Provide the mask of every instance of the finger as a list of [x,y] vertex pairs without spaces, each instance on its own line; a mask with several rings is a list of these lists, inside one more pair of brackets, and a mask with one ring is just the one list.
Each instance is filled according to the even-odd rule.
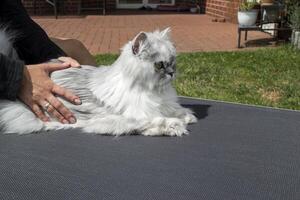
[[69,63],[71,66],[72,67],[78,67],[76,68],[80,67],[80,66],[79,62],[74,59],[70,57],[60,57],[57,59],[63,62]]
[[32,110],[38,118],[42,120],[44,122],[50,121],[49,120],[49,119],[44,113],[41,109],[40,106],[36,105],[38,104],[33,104],[32,106]]
[[70,91],[55,84],[54,85],[52,89],[52,92],[60,96],[65,98],[67,100],[74,104],[79,105],[81,104],[81,101],[79,97],[75,95],[71,92]]
[[71,62],[71,67],[80,68],[81,67],[80,64],[75,60],[73,59],[69,62]]
[[[67,120],[71,123],[73,124],[76,123],[76,119],[72,113],[71,114],[70,110],[65,107],[61,101],[60,101],[55,97],[51,94],[52,95],[49,95],[47,99],[53,109],[53,113],[55,113],[55,117],[59,117],[58,118],[61,122],[62,118]],[[56,112],[60,113],[59,114],[58,116]]]
[[70,63],[71,66],[74,67],[80,67],[80,66],[79,62],[74,59],[70,57],[61,57],[59,58],[60,61],[60,58],[61,58],[61,62],[62,61]]
[[64,124],[69,124],[69,123],[56,109],[51,105],[49,105],[46,111],[53,117],[57,119],[59,121]]
[[70,64],[68,63],[46,63],[44,64],[43,65],[44,69],[49,73],[51,73],[55,71],[60,70],[66,69],[70,67]]

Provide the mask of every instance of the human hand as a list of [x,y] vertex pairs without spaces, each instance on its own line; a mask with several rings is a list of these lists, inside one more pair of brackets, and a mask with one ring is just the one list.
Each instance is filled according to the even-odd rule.
[[70,63],[44,63],[46,64],[28,65],[24,67],[23,78],[20,91],[18,95],[21,100],[35,113],[38,118],[45,122],[49,121],[49,117],[46,116],[44,112],[48,112],[50,115],[54,117],[62,123],[66,124],[71,123],[76,123],[76,119],[72,113],[54,96],[55,94],[60,96],[73,103],[78,105],[82,103],[81,102],[78,96],[76,96],[69,91],[57,85],[49,78],[49,74],[53,72],[58,70],[62,70],[70,67]]
[[74,59],[70,57],[59,57],[58,60],[63,62],[64,63],[68,64],[72,67],[80,67],[80,64]]

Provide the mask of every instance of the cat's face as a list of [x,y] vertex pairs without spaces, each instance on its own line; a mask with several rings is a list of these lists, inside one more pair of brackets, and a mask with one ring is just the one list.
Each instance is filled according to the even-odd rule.
[[153,65],[154,69],[155,72],[157,76],[159,76],[160,81],[167,82],[168,82],[175,78],[176,66],[176,57],[174,56],[172,56],[168,59],[159,59],[156,61],[155,61]]
[[156,81],[157,79],[157,84],[162,85],[170,82],[175,77],[176,67],[176,50],[174,46],[170,40],[168,34],[170,29],[167,29],[161,32],[156,31],[152,33],[146,33],[142,32],[137,35],[132,44],[132,53],[141,60],[147,71],[148,75],[151,74]]

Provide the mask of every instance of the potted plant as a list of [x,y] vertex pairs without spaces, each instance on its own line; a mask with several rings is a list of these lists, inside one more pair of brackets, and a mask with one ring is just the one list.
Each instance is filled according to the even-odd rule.
[[195,13],[200,12],[200,6],[198,0],[191,0],[190,3],[190,11],[191,13]]
[[263,4],[273,4],[274,2],[274,0],[260,0],[260,3]]
[[258,14],[258,10],[256,9],[254,9],[257,4],[256,0],[243,0],[241,4],[240,5],[238,13],[238,21],[239,25],[244,26],[251,26],[255,25],[257,18]]
[[292,44],[300,49],[300,6],[298,5],[296,5],[292,11],[290,17],[290,25],[293,31],[292,34],[292,38],[291,40]]

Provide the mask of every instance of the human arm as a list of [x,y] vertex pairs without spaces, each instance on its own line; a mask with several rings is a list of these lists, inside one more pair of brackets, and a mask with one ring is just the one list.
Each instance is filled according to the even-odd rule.
[[52,59],[56,59],[62,56],[67,56],[66,53],[53,42],[51,41],[45,31],[33,20],[31,18],[22,4],[21,0],[1,0],[0,7],[0,23],[8,26],[9,30],[12,30],[14,37],[13,45],[18,54],[19,58],[25,62],[25,64],[37,64],[47,62]]
[[48,121],[49,119],[44,112],[43,107],[48,101],[50,105],[46,111],[51,115],[63,123],[75,123],[76,119],[72,113],[53,95],[58,95],[75,104],[81,104],[80,99],[69,91],[53,83],[49,76],[51,72],[64,69],[70,67],[70,62],[52,64],[46,63],[47,64],[31,65],[25,66],[23,62],[11,59],[3,54],[0,54],[0,98],[14,100],[18,97],[43,121]]

